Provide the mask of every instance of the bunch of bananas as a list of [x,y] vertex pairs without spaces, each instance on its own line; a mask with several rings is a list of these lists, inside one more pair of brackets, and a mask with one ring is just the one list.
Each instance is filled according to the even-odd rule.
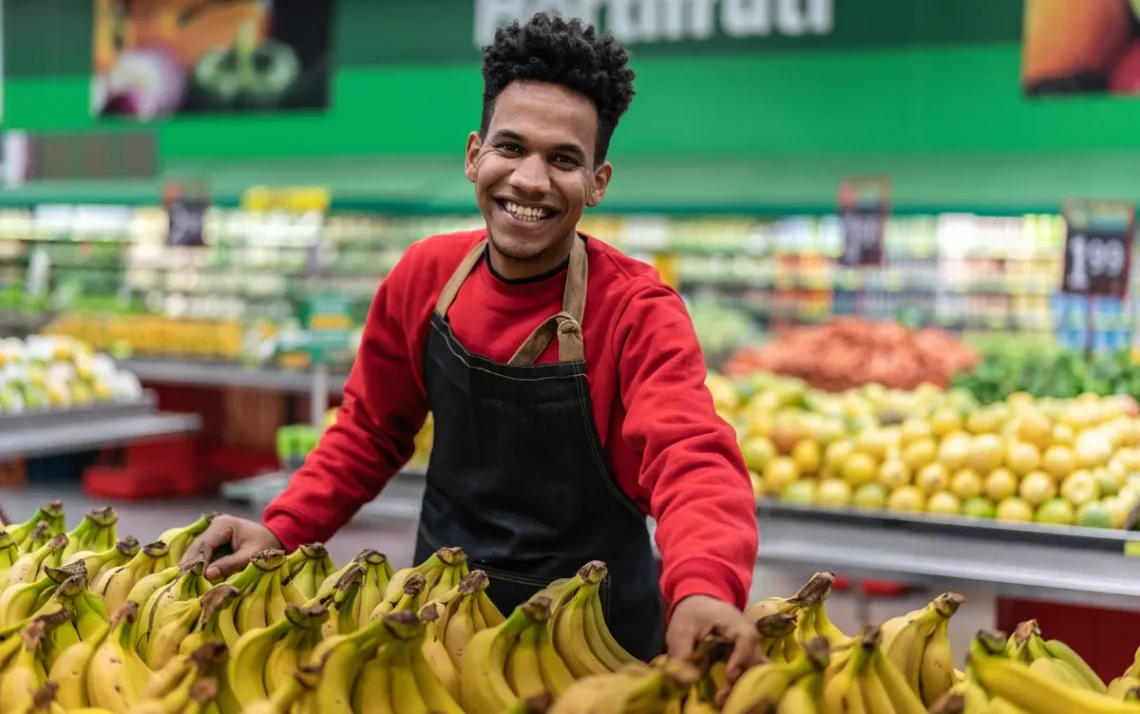
[[1084,714],[1140,714],[1140,689],[1134,687],[1136,663],[1108,688],[1070,648],[1042,640],[1036,622],[1030,621],[1020,624],[1010,638],[984,631],[978,633],[971,643],[965,677],[929,708],[933,714],[1055,714],[1080,712]]
[[42,506],[29,521],[0,529],[0,714],[309,714],[411,713],[416,714],[760,714],[824,713],[915,714],[925,711],[979,713],[1140,712],[1140,650],[1132,667],[1106,687],[1077,654],[1058,640],[1044,640],[1036,621],[1024,622],[1008,639],[982,633],[973,641],[966,673],[954,669],[947,627],[964,598],[951,592],[940,595],[925,606],[848,637],[829,618],[824,606],[836,577],[818,572],[794,596],[768,598],[747,609],[760,634],[759,663],[730,684],[725,672],[733,644],[712,634],[685,660],[638,661],[617,642],[607,626],[601,594],[609,573],[601,561],[588,562],[569,578],[554,581],[506,615],[487,596],[488,573],[470,567],[461,548],[442,548],[418,565],[395,571],[383,554],[367,549],[338,569],[321,543],[257,553],[245,569],[224,580],[208,580],[203,559],[186,556],[191,542],[208,527],[212,515],[166,532],[147,546],[130,536],[118,539],[114,509],[94,509],[70,532],[60,503]]

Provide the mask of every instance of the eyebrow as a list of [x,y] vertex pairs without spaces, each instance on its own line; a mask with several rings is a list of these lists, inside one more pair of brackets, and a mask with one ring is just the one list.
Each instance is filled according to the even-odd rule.
[[[574,143],[564,143],[553,146],[553,150],[556,151],[575,154],[580,157],[585,157],[585,152],[582,147]],[[504,139],[523,142],[526,139],[522,135],[512,130],[507,129],[503,129],[496,132],[492,138],[500,140]]]

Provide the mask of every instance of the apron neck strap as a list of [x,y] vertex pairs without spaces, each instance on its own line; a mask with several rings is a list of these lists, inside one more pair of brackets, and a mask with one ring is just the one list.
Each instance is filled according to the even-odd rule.
[[[514,366],[533,365],[545,350],[554,336],[558,337],[560,362],[584,362],[584,344],[581,323],[585,308],[588,267],[587,253],[584,241],[576,236],[570,253],[561,312],[549,318],[539,325],[518,350],[508,364]],[[444,287],[437,301],[435,311],[442,319],[453,303],[464,281],[483,257],[487,244],[486,240],[479,243],[464,259]]]

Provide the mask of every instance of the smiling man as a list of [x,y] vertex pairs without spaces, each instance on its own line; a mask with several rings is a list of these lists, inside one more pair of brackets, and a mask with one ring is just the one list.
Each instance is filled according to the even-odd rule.
[[[556,578],[571,576],[585,562],[598,559],[610,566],[603,596],[608,627],[631,653],[647,660],[663,651],[687,656],[696,641],[715,630],[737,642],[728,675],[734,679],[755,654],[755,629],[742,613],[750,587],[758,540],[751,484],[731,427],[718,417],[704,382],[706,365],[683,301],[649,267],[575,230],[585,207],[600,205],[614,171],[606,159],[610,138],[635,94],[626,49],[582,23],[539,14],[528,23],[503,27],[484,51],[484,98],[480,129],[468,136],[465,165],[486,229],[431,237],[412,246],[375,295],[358,356],[337,419],[285,491],[265,512],[262,524],[219,516],[198,542],[208,556],[229,541],[234,552],[213,562],[214,574],[234,572],[259,550],[328,539],[402,467],[413,452],[413,439],[430,410],[436,425],[415,558],[423,560],[441,546],[458,546],[491,578],[490,597],[507,612]],[[659,576],[647,528],[646,515],[654,516],[663,569]],[[661,596],[671,609],[663,643]]]

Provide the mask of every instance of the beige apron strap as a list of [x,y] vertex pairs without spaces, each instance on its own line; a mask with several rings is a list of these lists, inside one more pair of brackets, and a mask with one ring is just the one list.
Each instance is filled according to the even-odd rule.
[[563,310],[546,320],[537,327],[512,357],[508,366],[532,366],[546,350],[551,340],[557,335],[559,346],[559,361],[564,363],[585,361],[584,342],[581,323],[585,305],[588,274],[588,261],[584,241],[576,239],[571,251],[563,300]]
[[486,248],[487,241],[485,240],[479,243],[463,260],[444,287],[439,296],[435,309],[436,313],[441,317],[446,317],[447,312],[454,301],[463,283],[482,258]]

